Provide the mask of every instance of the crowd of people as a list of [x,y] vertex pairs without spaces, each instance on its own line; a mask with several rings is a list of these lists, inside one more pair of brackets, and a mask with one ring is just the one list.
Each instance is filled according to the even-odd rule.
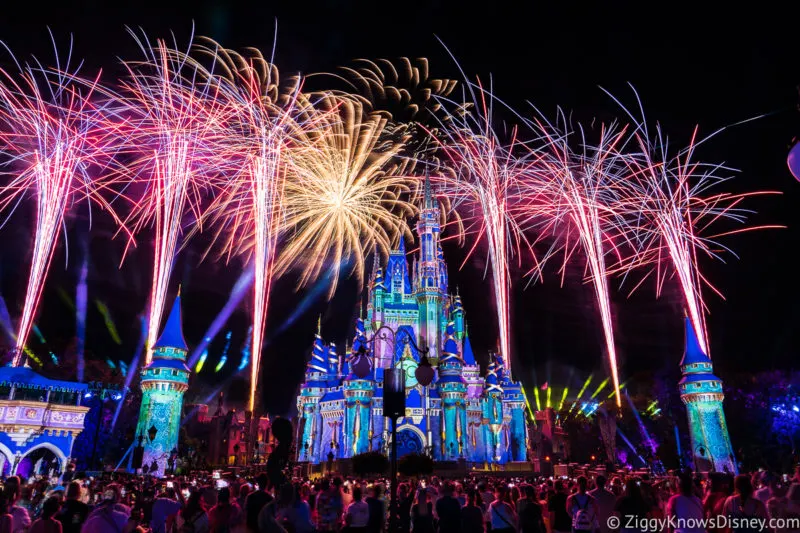
[[[365,480],[332,476],[315,480],[299,479],[276,486],[264,472],[253,476],[199,474],[162,479],[114,474],[97,479],[83,478],[57,480],[5,478],[0,493],[0,533],[119,533],[138,532],[169,533],[385,533],[392,522],[397,533],[532,533],[673,531],[677,533],[735,533],[761,530],[756,527],[716,523],[704,528],[702,520],[717,517],[764,520],[763,524],[784,524],[781,528],[768,525],[766,531],[800,531],[800,467],[793,477],[761,472],[751,475],[712,474],[708,476],[678,475],[653,477],[618,474],[552,478],[507,478],[475,476],[463,479],[416,478],[401,480],[397,488],[397,513],[389,517],[388,481],[379,479]],[[684,522],[669,522],[669,516]],[[695,527],[685,527],[688,519]]]

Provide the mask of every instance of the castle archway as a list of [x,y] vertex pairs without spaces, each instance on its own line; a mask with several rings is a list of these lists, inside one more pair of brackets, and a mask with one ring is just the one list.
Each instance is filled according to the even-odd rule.
[[14,461],[14,454],[10,451],[11,450],[0,442],[0,476],[6,477],[12,474],[13,465]]
[[64,468],[65,458],[62,452],[57,448],[48,444],[42,444],[34,447],[25,454],[18,463],[15,473],[24,477],[29,477],[35,475],[44,475],[46,476],[60,474]]
[[397,432],[398,446],[397,451],[398,457],[413,453],[424,453],[426,440],[424,434],[417,428],[409,424],[399,426]]

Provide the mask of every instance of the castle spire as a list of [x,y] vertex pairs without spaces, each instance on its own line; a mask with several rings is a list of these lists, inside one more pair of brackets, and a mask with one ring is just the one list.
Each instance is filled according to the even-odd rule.
[[477,366],[477,364],[471,345],[469,338],[466,332],[463,341],[462,356],[465,365],[470,366]]
[[188,351],[188,347],[184,338],[182,330],[181,305],[180,287],[178,293],[175,299],[170,313],[161,334],[153,348],[176,348],[184,351]]
[[426,171],[424,183],[424,202],[423,209],[431,209],[434,207],[432,197],[430,178],[429,172],[426,167]]
[[701,347],[693,325],[689,317],[684,318],[685,326],[685,350],[683,358],[680,364],[683,366],[696,363],[711,363],[711,360]]
[[[316,333],[312,347],[311,358],[307,365],[306,372],[307,375],[311,375],[316,373],[323,374],[328,374],[328,362],[326,356],[325,346],[319,333]],[[308,377],[306,381],[310,381]]]

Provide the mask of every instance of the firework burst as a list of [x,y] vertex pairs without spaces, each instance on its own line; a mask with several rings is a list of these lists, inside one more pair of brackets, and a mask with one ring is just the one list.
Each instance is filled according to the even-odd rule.
[[108,184],[98,178],[113,148],[104,128],[101,111],[92,101],[98,85],[98,79],[79,80],[76,70],[71,70],[69,55],[65,64],[47,70],[36,61],[23,65],[14,60],[19,72],[0,71],[0,152],[4,157],[4,174],[7,179],[0,192],[0,212],[11,214],[26,194],[34,197],[36,205],[36,214],[31,263],[24,305],[16,340],[15,367],[21,363],[25,345],[37,311],[44,283],[67,211],[75,201],[86,199],[108,211],[119,224],[118,218],[102,194]]
[[[600,315],[617,403],[620,405],[619,390],[619,376],[609,289],[608,255],[612,256],[616,262],[622,255],[621,246],[628,240],[625,213],[618,209],[619,188],[623,186],[625,165],[617,153],[626,140],[626,130],[612,125],[599,127],[598,143],[593,146],[587,143],[585,130],[580,129],[580,150],[573,150],[570,136],[552,125],[542,121],[534,121],[530,124],[546,142],[545,148],[539,152],[536,160],[524,182],[523,200],[518,207],[522,225],[538,234],[540,238],[553,237],[555,244],[545,256],[547,260],[559,251],[563,251],[562,280],[568,263],[578,249],[582,250],[588,279],[593,286]],[[533,272],[540,276],[544,261],[535,266]]]
[[155,45],[134,35],[144,55],[144,60],[125,62],[128,75],[122,82],[119,116],[126,116],[126,129],[121,141],[127,151],[137,155],[136,161],[123,170],[136,182],[146,185],[145,193],[132,210],[131,219],[135,232],[152,225],[155,231],[155,254],[149,318],[147,363],[152,355],[152,348],[159,330],[173,265],[184,232],[190,231],[193,226],[202,224],[207,208],[207,198],[218,185],[218,171],[214,164],[218,159],[218,147],[223,144],[226,124],[232,112],[211,73],[186,53],[157,40]]
[[[728,181],[736,171],[721,164],[712,164],[695,160],[695,153],[698,146],[722,131],[721,129],[704,138],[698,138],[698,129],[694,130],[688,145],[671,154],[668,138],[659,124],[651,135],[638,94],[634,90],[639,106],[639,120],[615,98],[635,124],[628,149],[623,156],[628,166],[628,174],[619,198],[621,209],[628,212],[627,218],[636,243],[635,253],[623,259],[616,269],[627,273],[636,268],[644,268],[647,273],[633,290],[651,273],[655,275],[657,296],[661,293],[666,278],[671,272],[677,278],[682,292],[687,314],[692,323],[701,347],[706,354],[710,353],[705,317],[707,309],[702,297],[702,286],[705,285],[718,295],[723,296],[700,271],[698,255],[702,254],[715,259],[722,259],[721,251],[733,252],[717,240],[723,235],[778,226],[744,227],[731,232],[707,235],[712,225],[725,220],[743,225],[752,211],[738,207],[747,197],[775,193],[757,192],[743,194],[713,193],[713,189]],[[665,263],[671,264],[672,268],[665,268]]]
[[285,184],[283,229],[286,233],[285,242],[276,264],[276,273],[281,273],[296,265],[300,266],[300,284],[304,285],[319,277],[323,269],[333,269],[329,296],[333,295],[343,265],[348,265],[363,285],[364,258],[374,250],[386,255],[401,235],[410,234],[406,218],[415,212],[415,206],[405,198],[413,182],[407,175],[411,162],[396,157],[403,146],[395,141],[381,138],[387,119],[376,115],[367,115],[357,100],[324,94],[307,113],[321,113],[322,120],[310,120],[317,124],[313,130],[302,131],[290,153],[290,175]]
[[524,239],[510,208],[518,196],[520,178],[524,175],[530,163],[529,158],[515,155],[520,147],[516,128],[511,130],[508,141],[504,142],[494,129],[493,109],[496,99],[491,93],[478,85],[468,84],[475,105],[446,105],[447,113],[438,132],[431,132],[438,140],[437,150],[442,160],[450,169],[438,176],[442,194],[451,200],[453,209],[459,214],[460,235],[475,234],[474,243],[466,258],[474,252],[478,244],[485,237],[488,249],[498,320],[499,349],[505,368],[511,369],[510,287],[509,262],[519,251]]
[[226,185],[210,210],[214,223],[218,228],[217,237],[224,236],[223,249],[228,254],[235,253],[251,256],[255,271],[252,342],[251,384],[248,405],[249,410],[254,410],[260,367],[260,360],[271,286],[276,243],[278,236],[286,168],[284,155],[303,123],[293,120],[300,101],[307,103],[300,91],[300,79],[285,91],[278,90],[279,76],[277,68],[266,60],[257,50],[251,50],[247,56],[223,49],[211,40],[200,49],[207,54],[212,55],[224,74],[219,80],[222,91],[236,113],[228,124],[229,134],[222,165],[227,165]]

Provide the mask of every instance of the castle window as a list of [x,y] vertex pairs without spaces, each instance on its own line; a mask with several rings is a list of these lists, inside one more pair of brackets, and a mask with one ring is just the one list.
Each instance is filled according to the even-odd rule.
[[160,369],[157,369],[153,371],[153,374],[156,375],[160,375]]
[[173,370],[172,372],[172,376],[176,376],[178,375],[178,371],[177,370]]

